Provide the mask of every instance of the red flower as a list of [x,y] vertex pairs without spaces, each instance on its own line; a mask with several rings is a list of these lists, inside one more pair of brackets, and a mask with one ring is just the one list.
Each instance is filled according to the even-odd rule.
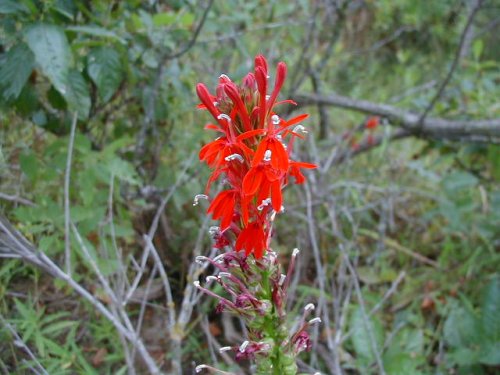
[[305,177],[300,170],[300,168],[310,169],[314,169],[318,167],[314,164],[302,162],[296,162],[292,161],[291,163],[290,161],[290,170],[289,174],[294,177],[295,177],[296,184],[301,184],[305,181]]
[[207,213],[212,213],[213,219],[217,220],[222,218],[221,225],[221,231],[223,231],[230,226],[233,218],[233,214],[236,201],[239,195],[236,190],[228,190],[220,192],[217,196],[212,202],[208,208]]
[[257,259],[262,257],[266,248],[267,236],[264,230],[260,224],[254,221],[241,231],[237,239],[235,247],[237,251],[244,250],[247,256],[252,252]]
[[371,117],[366,121],[365,126],[368,129],[375,129],[378,127],[380,120],[381,119],[377,116],[372,116],[374,117]]
[[210,93],[204,84],[197,84],[196,90],[201,102],[197,107],[207,110],[217,121],[204,127],[222,134],[220,137],[202,147],[199,154],[200,160],[206,162],[213,171],[208,181],[206,191],[207,195],[212,183],[220,178],[224,178],[225,183],[229,184],[230,188],[218,194],[211,203],[207,212],[212,214],[213,219],[221,221],[220,227],[225,236],[217,244],[222,246],[235,235],[237,237],[235,245],[237,250],[244,250],[247,255],[253,253],[256,258],[262,257],[268,244],[270,236],[269,230],[271,217],[276,212],[280,212],[283,204],[282,189],[288,182],[289,177],[293,176],[297,183],[303,183],[305,178],[300,169],[316,168],[314,164],[291,161],[290,157],[295,139],[304,137],[301,133],[306,133],[305,128],[299,123],[308,117],[306,113],[287,120],[279,117],[274,111],[275,106],[284,103],[297,104],[290,100],[277,101],[279,94],[287,75],[286,65],[282,62],[278,63],[272,92],[268,96],[269,78],[269,71],[266,59],[260,54],[255,59],[255,71],[246,75],[241,85],[236,84],[226,75],[221,75],[214,96]]

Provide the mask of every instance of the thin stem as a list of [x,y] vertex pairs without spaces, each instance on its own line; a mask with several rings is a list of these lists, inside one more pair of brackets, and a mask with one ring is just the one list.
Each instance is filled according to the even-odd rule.
[[70,181],[72,157],[74,145],[74,141],[76,129],[77,119],[78,119],[76,111],[73,116],[71,127],[68,149],[66,165],[64,185],[64,201],[65,223],[65,259],[66,273],[71,277],[71,259],[70,228],[70,223],[71,219],[70,214]]

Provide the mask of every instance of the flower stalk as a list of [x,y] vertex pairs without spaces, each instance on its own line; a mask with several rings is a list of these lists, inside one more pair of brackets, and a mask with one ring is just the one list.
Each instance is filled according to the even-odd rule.
[[[207,124],[205,128],[219,133],[219,137],[201,148],[199,158],[213,170],[204,193],[196,195],[193,205],[201,204],[201,199],[209,201],[207,213],[220,222],[219,226],[211,227],[209,232],[214,242],[214,247],[221,250],[221,254],[212,259],[198,256],[196,262],[210,262],[216,274],[207,277],[207,284],[217,282],[224,291],[224,296],[216,294],[196,280],[195,286],[203,292],[218,300],[217,312],[227,311],[244,318],[248,332],[247,340],[237,346],[225,347],[220,350],[233,352],[236,360],[249,360],[254,364],[253,374],[297,375],[296,357],[300,352],[312,349],[308,329],[313,324],[320,322],[319,318],[305,321],[311,310],[311,304],[307,305],[297,331],[290,332],[286,315],[287,291],[298,253],[297,248],[293,252],[287,273],[282,273],[282,267],[270,245],[274,230],[273,225],[276,216],[284,212],[282,189],[290,183],[292,176],[298,185],[306,180],[301,170],[317,168],[314,164],[292,160],[294,140],[307,132],[301,122],[307,118],[307,114],[299,115],[289,120],[282,119],[275,111],[275,107],[282,104],[296,104],[289,100],[278,102],[279,92],[286,78],[287,68],[283,62],[278,63],[274,87],[268,96],[269,74],[266,59],[260,55],[255,58],[255,69],[244,77],[241,85],[235,85],[227,75],[221,75],[214,96],[202,82],[195,87],[201,102],[198,108],[208,110],[215,122]],[[227,187],[214,197],[210,193],[211,184],[220,179]],[[221,371],[207,365],[199,365],[197,370]]]

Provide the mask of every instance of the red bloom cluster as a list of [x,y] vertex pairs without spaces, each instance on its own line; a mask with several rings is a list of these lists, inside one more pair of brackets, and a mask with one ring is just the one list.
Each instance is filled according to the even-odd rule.
[[287,103],[295,104],[292,100],[276,101],[286,77],[287,69],[285,63],[281,62],[277,64],[275,84],[272,92],[268,96],[268,68],[267,61],[261,54],[255,58],[255,71],[245,76],[241,85],[236,85],[225,75],[220,76],[215,95],[212,95],[204,84],[200,83],[195,88],[202,103],[197,107],[208,110],[216,121],[204,127],[222,134],[219,137],[201,148],[199,155],[200,160],[205,162],[214,170],[207,184],[206,194],[209,194],[211,183],[223,176],[229,188],[221,192],[212,200],[207,212],[212,214],[213,219],[221,221],[220,227],[215,235],[216,243],[220,247],[234,241],[236,250],[245,250],[246,254],[253,253],[257,259],[262,257],[270,242],[272,222],[276,213],[283,210],[282,190],[288,183],[290,175],[295,178],[296,183],[302,183],[306,180],[300,169],[316,168],[314,164],[290,160],[295,137],[303,138],[304,127],[299,123],[308,117],[306,113],[287,120],[279,117],[273,110],[276,105]]

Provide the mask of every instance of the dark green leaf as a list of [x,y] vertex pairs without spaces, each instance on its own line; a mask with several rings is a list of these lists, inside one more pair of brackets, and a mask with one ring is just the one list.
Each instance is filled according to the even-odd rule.
[[109,47],[101,47],[92,50],[88,55],[87,64],[87,71],[92,80],[96,85],[101,99],[105,102],[109,101],[118,88],[123,79],[123,75],[124,71],[120,59],[119,53],[115,50]]
[[72,62],[72,56],[68,42],[63,30],[57,26],[48,24],[39,23],[28,28],[25,33],[25,38],[30,48],[33,52],[37,63],[43,72],[49,79],[56,89],[65,97],[67,90],[68,73]]
[[78,119],[85,119],[88,117],[91,105],[88,87],[82,75],[78,71],[74,70],[69,73],[68,78],[67,91],[65,95],[65,98],[68,104],[68,109],[72,112],[78,112]]
[[3,96],[6,100],[18,98],[32,71],[34,63],[34,58],[33,54],[26,44],[21,43],[12,47],[1,59],[0,74],[0,84]]
[[12,0],[0,0],[0,14],[14,14],[22,12],[26,13],[30,10],[23,4],[18,1]]

